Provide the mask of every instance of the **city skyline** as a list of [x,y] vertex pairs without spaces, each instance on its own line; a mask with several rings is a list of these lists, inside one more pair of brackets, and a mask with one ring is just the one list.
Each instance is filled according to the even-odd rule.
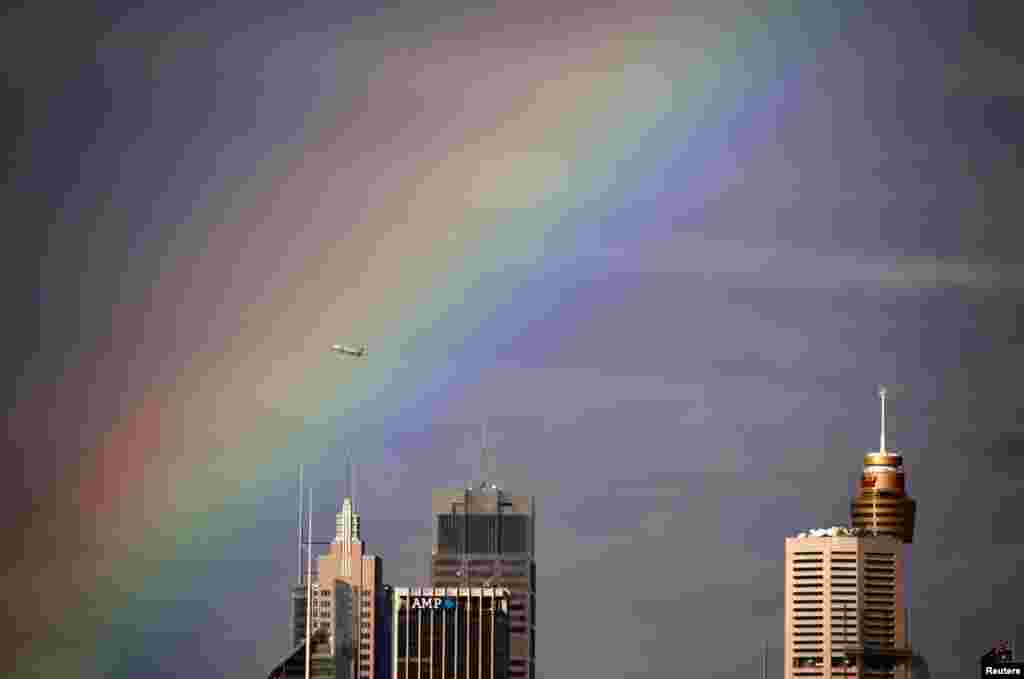
[[[806,531],[785,539],[785,610],[782,676],[874,676],[888,662],[897,679],[911,679],[910,668],[923,666],[910,641],[905,550],[914,533],[915,503],[908,495],[902,454],[886,442],[888,423],[886,406],[887,386],[878,387],[881,414],[879,447],[864,454],[864,468],[850,505],[850,521],[844,526]],[[488,444],[486,422],[481,428],[478,476],[460,489],[432,489],[430,510],[434,520],[430,586],[407,587],[398,582],[394,600],[411,597],[398,608],[450,609],[453,595],[493,591],[481,588],[512,586],[514,591],[503,590],[512,606],[511,631],[528,621],[528,629],[535,630],[533,537],[535,498],[510,494],[495,480],[497,458],[494,447]],[[330,557],[317,556],[316,581],[323,583],[322,564],[338,560],[339,543],[361,545],[358,515],[351,500],[356,491],[352,461],[347,462],[347,483],[336,518],[337,536],[330,544]],[[533,650],[517,651],[513,635],[508,676],[531,676],[515,658],[533,658]],[[407,619],[403,617],[403,641],[389,651],[401,655],[400,678],[408,672],[405,655],[419,653],[408,643]],[[517,605],[522,556],[529,557],[528,606]],[[762,672],[769,672],[767,642],[762,651]],[[374,626],[393,624],[390,619],[374,620]],[[503,533],[503,512],[511,522]],[[456,667],[445,665],[442,671],[454,674]],[[430,663],[444,663],[430,654]],[[535,644],[531,633],[527,650]]]
[[537,498],[537,678],[633,679],[675,674],[684,655],[694,676],[756,676],[766,639],[771,670],[782,656],[782,536],[804,527],[847,524],[868,453],[878,447],[876,385],[888,384],[891,434],[917,508],[906,590],[913,643],[937,679],[974,675],[979,655],[997,639],[1024,639],[1017,608],[1024,560],[1024,417],[1016,387],[1024,370],[1024,244],[1020,216],[1024,58],[1010,3],[738,0],[516,3],[323,2],[34,3],[11,11],[0,24],[5,90],[16,118],[7,150],[3,261],[9,398],[5,431],[11,480],[4,494],[9,645],[0,676],[250,678],[281,659],[288,590],[296,582],[295,469],[301,464],[314,495],[313,536],[335,536],[337,487],[348,450],[358,465],[360,526],[391,584],[431,583],[432,491],[476,480],[482,422],[499,459],[494,475],[510,492]]
[[[470,592],[506,588],[504,610],[512,616],[502,624],[509,638],[501,644],[502,676],[511,679],[533,679],[534,673],[536,617],[535,586],[535,498],[506,493],[493,477],[493,450],[487,446],[486,425],[481,429],[479,478],[460,490],[433,489],[430,515],[436,520],[434,545],[431,550],[430,591]],[[378,630],[390,627],[391,621],[380,613],[379,594],[387,586],[404,584],[384,582],[381,558],[366,553],[361,531],[361,519],[353,500],[356,493],[355,468],[349,459],[346,466],[346,483],[337,506],[335,538],[325,542],[301,527],[312,524],[312,499],[305,514],[302,510],[304,468],[298,468],[299,511],[299,560],[296,584],[289,589],[290,649],[305,642],[304,623],[309,616],[313,633],[323,630],[338,665],[339,676],[366,679],[391,676],[378,670],[376,659],[395,650],[380,646]],[[309,550],[308,572],[303,569],[303,549]],[[393,590],[395,598],[409,594],[408,587]],[[341,669],[345,662],[353,663],[350,670]],[[307,600],[313,602],[308,612],[304,607]],[[356,638],[355,649],[345,649]],[[392,632],[383,643],[396,638]],[[325,555],[319,547],[329,546]],[[319,545],[314,557],[312,545]]]

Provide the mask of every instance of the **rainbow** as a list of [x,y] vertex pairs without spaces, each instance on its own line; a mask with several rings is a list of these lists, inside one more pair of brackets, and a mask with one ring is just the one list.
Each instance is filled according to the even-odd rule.
[[[331,72],[340,75],[353,59],[376,64],[366,92],[331,91],[321,96],[290,143],[251,151],[260,160],[204,179],[173,172],[168,185],[192,189],[190,202],[162,197],[154,186],[152,224],[140,231],[116,301],[89,293],[91,271],[82,272],[83,291],[110,326],[68,355],[65,369],[52,384],[28,390],[16,414],[22,427],[47,426],[62,454],[57,481],[38,496],[39,511],[26,526],[25,561],[16,575],[32,585],[11,607],[28,612],[18,670],[34,676],[135,676],[124,655],[152,658],[153,667],[176,667],[174,631],[192,623],[174,617],[174,602],[196,596],[205,565],[223,558],[265,518],[260,500],[292,489],[295,465],[322,460],[332,442],[370,423],[384,423],[386,432],[425,426],[443,405],[443,390],[471,379],[491,358],[486,350],[558,307],[558,292],[602,271],[604,239],[631,242],[701,202],[729,174],[718,161],[724,152],[739,153],[743,132],[788,96],[803,67],[838,29],[838,11],[822,3],[768,3],[761,15],[737,15],[715,25],[677,16],[669,3],[636,4],[533,23],[511,9],[443,20],[410,46],[408,34],[388,28],[405,10],[357,20],[339,36]],[[325,349],[336,340],[370,345],[370,361],[334,361]],[[100,218],[96,233],[117,225],[113,212]],[[244,138],[220,144],[260,145]]]

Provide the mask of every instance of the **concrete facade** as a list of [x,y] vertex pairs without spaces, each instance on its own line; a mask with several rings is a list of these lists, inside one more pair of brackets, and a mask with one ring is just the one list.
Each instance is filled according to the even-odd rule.
[[787,679],[822,677],[909,679],[910,650],[907,641],[903,542],[898,536],[819,536],[786,538],[785,547],[785,627],[783,676]]
[[334,602],[333,609],[321,610],[321,615],[315,618],[319,628],[325,629],[329,636],[332,652],[340,663],[345,662],[350,666],[345,671],[339,670],[339,677],[344,675],[353,679],[374,679],[377,675],[375,671],[375,618],[378,592],[382,586],[382,564],[379,557],[365,553],[365,546],[361,538],[360,517],[354,510],[351,498],[344,498],[336,522],[336,535],[327,554],[317,558],[316,584],[320,591],[328,593],[323,599]]

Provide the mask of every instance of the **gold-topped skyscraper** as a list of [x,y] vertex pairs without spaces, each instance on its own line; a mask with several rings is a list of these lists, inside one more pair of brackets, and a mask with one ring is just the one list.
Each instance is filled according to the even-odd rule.
[[913,537],[916,502],[906,494],[905,478],[902,455],[886,449],[886,388],[882,387],[878,390],[881,401],[881,430],[879,450],[865,455],[859,493],[851,505],[851,526],[878,534],[894,536],[909,544]]

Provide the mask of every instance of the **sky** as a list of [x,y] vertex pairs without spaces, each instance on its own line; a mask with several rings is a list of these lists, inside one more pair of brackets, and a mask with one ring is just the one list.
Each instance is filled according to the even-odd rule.
[[[1019,231],[1024,66],[1009,10],[992,3],[844,3],[762,0],[505,3],[238,2],[64,4],[43,0],[8,11],[0,33],[10,137],[5,142],[3,293],[8,322],[5,335],[7,486],[4,501],[6,673],[92,677],[261,677],[289,650],[288,587],[296,578],[297,466],[314,493],[314,533],[330,535],[351,455],[365,539],[394,586],[427,584],[431,540],[430,491],[478,478],[481,426],[496,451],[496,476],[509,492],[537,495],[537,678],[643,676],[751,676],[767,642],[770,676],[782,676],[783,539],[805,529],[846,523],[863,455],[878,444],[878,384],[890,386],[889,445],[902,451],[919,516],[908,556],[911,640],[934,677],[963,677],[998,639],[1024,640],[1019,604],[1024,587],[1024,427],[1020,399],[1024,262]],[[344,361],[326,351],[334,341],[370,346],[365,361]]]

